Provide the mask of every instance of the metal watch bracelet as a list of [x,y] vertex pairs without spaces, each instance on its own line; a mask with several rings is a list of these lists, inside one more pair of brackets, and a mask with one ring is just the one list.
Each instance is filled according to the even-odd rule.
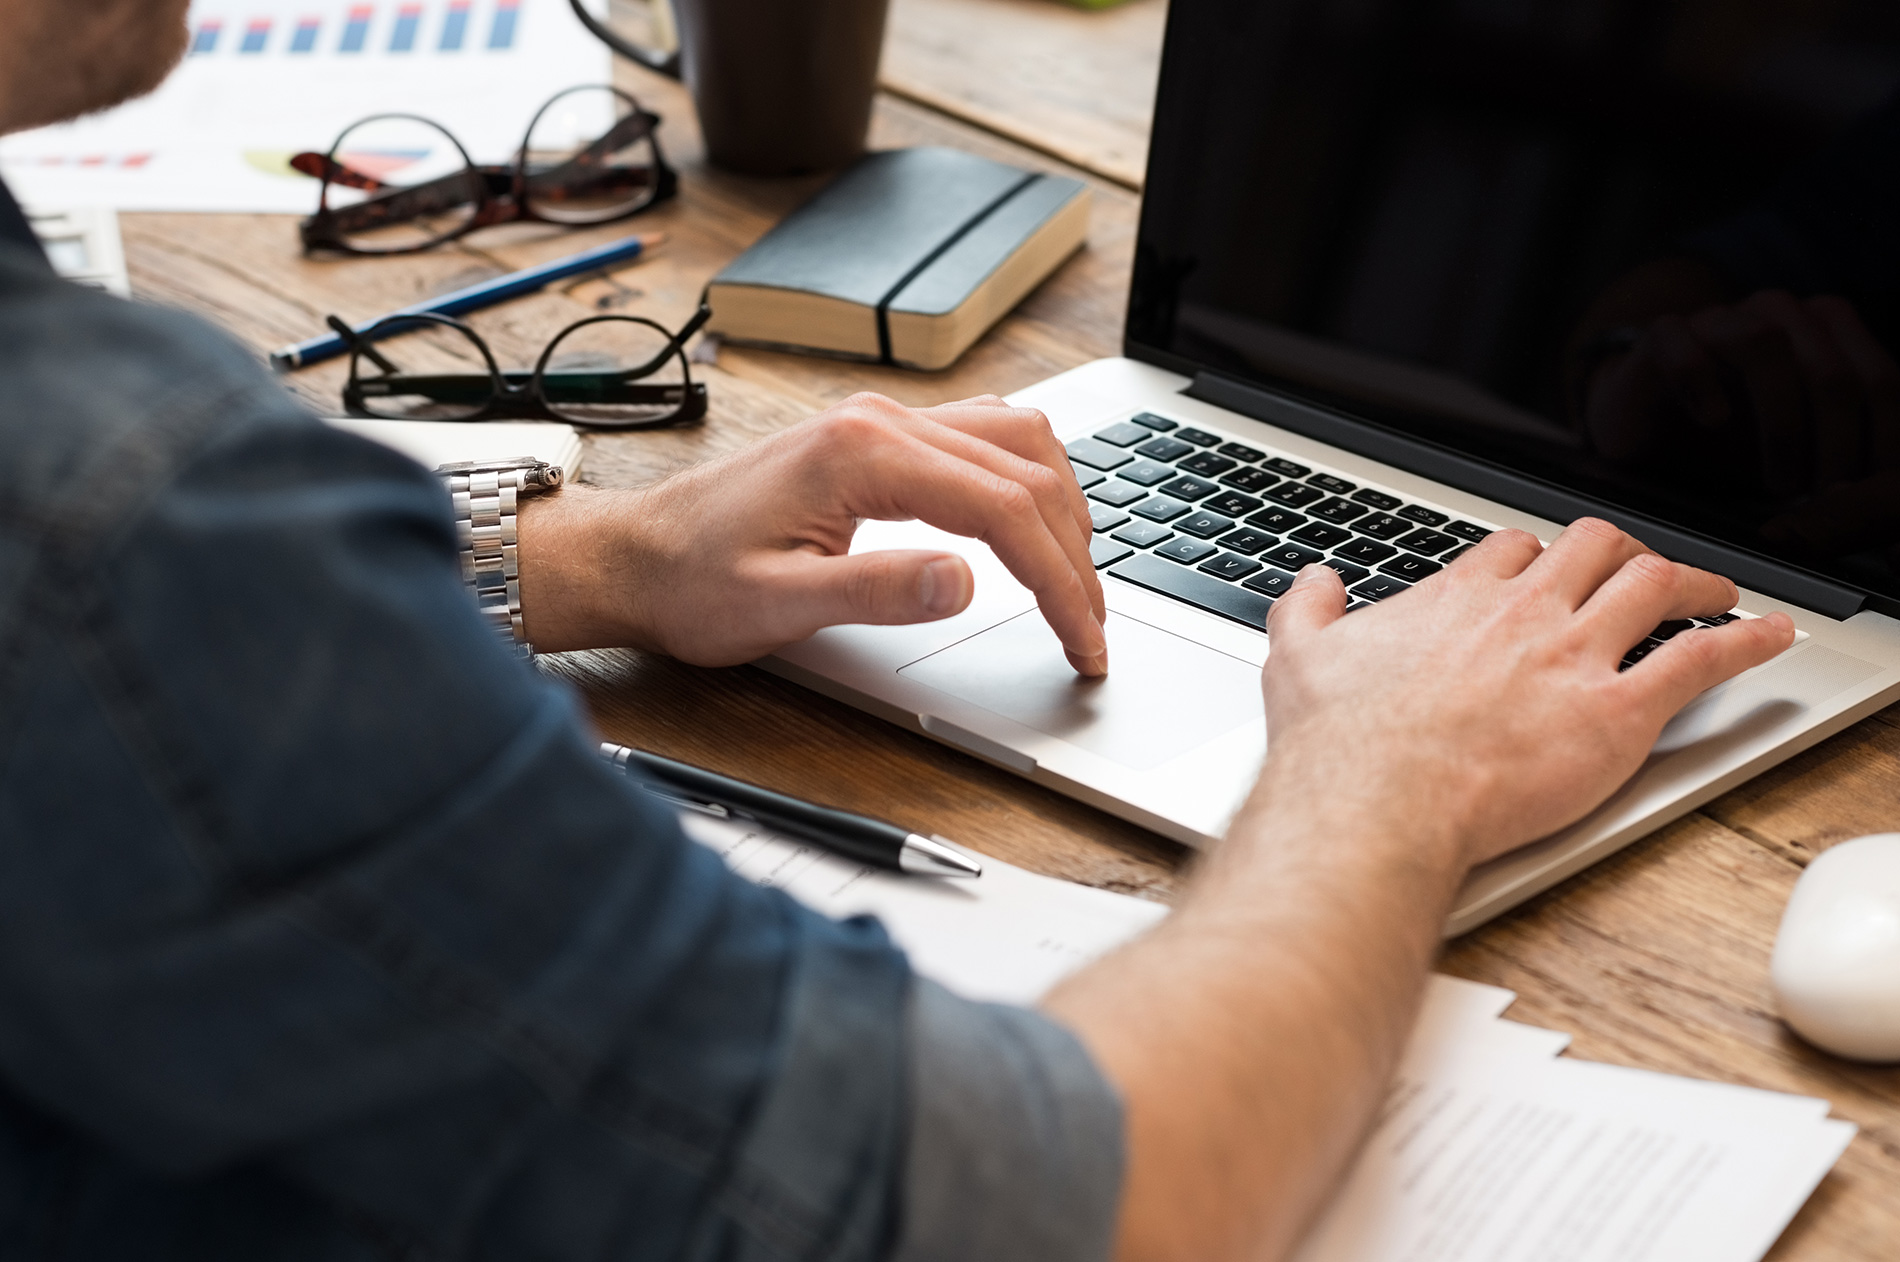
[[511,459],[445,464],[435,470],[451,496],[460,547],[463,578],[475,595],[484,618],[526,659],[534,656],[525,631],[521,607],[517,545],[517,510],[521,498],[559,489],[565,477],[561,467],[527,457]]

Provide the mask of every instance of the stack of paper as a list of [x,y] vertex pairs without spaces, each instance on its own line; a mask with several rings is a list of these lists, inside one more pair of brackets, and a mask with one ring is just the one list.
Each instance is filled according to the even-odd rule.
[[[1515,996],[1508,990],[1435,975],[1383,1112],[1338,1193],[1295,1257],[1300,1262],[1753,1262],[1763,1255],[1854,1136],[1852,1124],[1828,1119],[1825,1101],[1558,1058],[1570,1036],[1500,1019]],[[780,888],[827,915],[877,914],[921,973],[973,998],[1029,1004],[1068,973],[1150,928],[1167,913],[1156,904],[1034,875],[990,858],[977,881],[940,881],[893,876],[736,823],[688,814],[687,830],[750,880]]]

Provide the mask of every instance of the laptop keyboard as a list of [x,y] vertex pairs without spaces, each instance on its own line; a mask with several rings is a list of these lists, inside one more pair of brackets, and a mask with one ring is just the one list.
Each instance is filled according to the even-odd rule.
[[[1339,573],[1350,595],[1349,612],[1389,598],[1440,571],[1497,527],[1239,441],[1225,434],[1144,412],[1066,445],[1069,458],[1090,505],[1094,528],[1091,551],[1096,568],[1118,579],[1263,631],[1268,611],[1303,566],[1320,561]],[[1623,666],[1632,665],[1673,635],[1696,625],[1719,625],[1745,615],[1732,613],[1662,624],[1625,656]]]

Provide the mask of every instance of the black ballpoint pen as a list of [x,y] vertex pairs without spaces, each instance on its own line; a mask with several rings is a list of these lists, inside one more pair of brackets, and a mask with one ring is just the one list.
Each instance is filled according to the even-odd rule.
[[601,753],[616,767],[635,770],[665,797],[686,806],[744,817],[778,831],[865,863],[910,874],[974,878],[982,874],[982,865],[942,839],[918,835],[883,821],[813,804],[687,764],[611,743],[601,743]]

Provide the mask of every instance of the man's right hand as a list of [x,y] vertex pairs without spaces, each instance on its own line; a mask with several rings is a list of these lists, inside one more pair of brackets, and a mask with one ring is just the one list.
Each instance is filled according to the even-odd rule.
[[1265,688],[1274,776],[1297,779],[1308,797],[1333,804],[1378,801],[1399,812],[1416,838],[1429,825],[1448,834],[1463,865],[1479,863],[1556,831],[1586,814],[1636,771],[1667,721],[1696,695],[1784,650],[1792,641],[1793,625],[1784,613],[1682,632],[1626,672],[1617,669],[1624,654],[1661,622],[1728,611],[1739,597],[1730,580],[1666,560],[1607,522],[1582,518],[1547,548],[1525,531],[1499,530],[1442,573],[1409,592],[1346,619],[1344,587],[1325,566],[1311,566],[1272,612]]

